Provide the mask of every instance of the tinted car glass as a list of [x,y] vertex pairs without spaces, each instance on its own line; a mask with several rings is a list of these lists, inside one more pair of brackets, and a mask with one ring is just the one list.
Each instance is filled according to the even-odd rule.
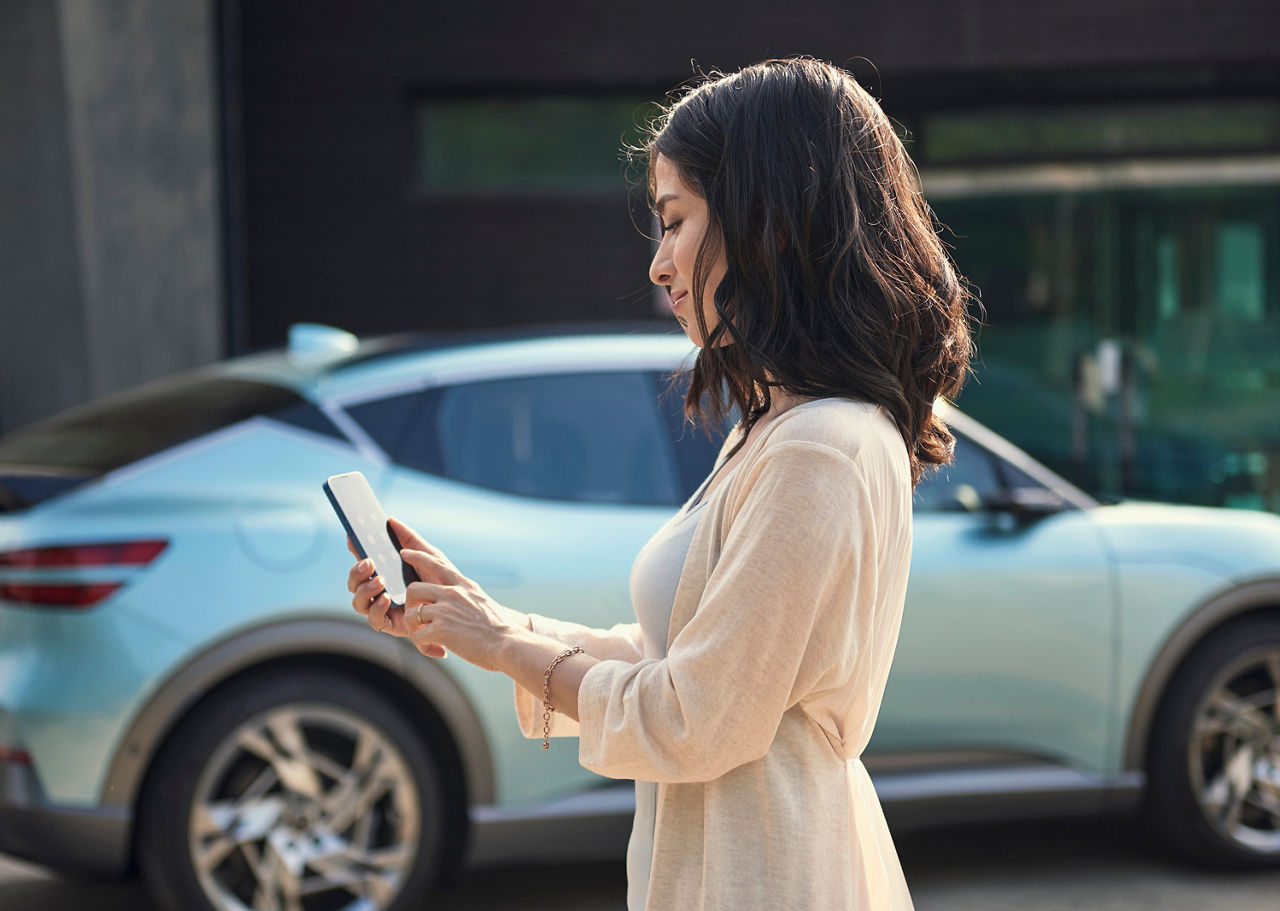
[[1001,460],[998,465],[1005,487],[1018,489],[1039,488],[1045,488],[1044,484],[1008,462]]
[[395,459],[411,467],[434,473],[440,473],[441,465],[435,431],[435,417],[441,390],[433,388],[370,401],[348,407],[348,412],[376,443]]
[[320,408],[309,402],[302,401],[272,412],[270,416],[274,420],[305,430],[346,441],[345,435]]
[[915,511],[975,511],[1003,488],[993,456],[960,434],[956,434],[955,458],[952,463],[924,477],[915,488]]
[[434,405],[434,414],[415,421],[401,446],[402,460],[460,481],[514,494],[568,501],[629,504],[675,505],[683,501],[679,474],[671,448],[669,432],[656,407],[651,376],[637,372],[604,372],[525,377],[443,387]]
[[88,476],[104,473],[248,418],[266,415],[305,403],[302,398],[289,389],[265,383],[219,377],[185,376],[150,383],[63,413],[0,439],[0,465],[36,466],[71,471]]
[[728,418],[725,426],[709,434],[703,427],[692,425],[684,415],[684,402],[689,382],[687,375],[678,378],[673,382],[667,374],[651,374],[650,378],[653,385],[654,395],[672,438],[682,496],[682,500],[689,498],[710,472],[728,431],[736,421]]

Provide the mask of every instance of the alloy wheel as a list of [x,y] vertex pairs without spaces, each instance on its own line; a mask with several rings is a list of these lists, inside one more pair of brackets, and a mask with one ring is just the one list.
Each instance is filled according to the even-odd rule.
[[1194,715],[1187,757],[1192,789],[1204,817],[1222,837],[1251,852],[1280,856],[1280,647],[1273,645],[1243,653],[1216,677]]
[[243,722],[211,755],[196,783],[189,821],[189,853],[200,887],[214,908],[242,911],[380,911],[390,906],[409,876],[421,834],[418,786],[401,751],[382,731],[354,711],[332,704],[291,703],[274,707]]

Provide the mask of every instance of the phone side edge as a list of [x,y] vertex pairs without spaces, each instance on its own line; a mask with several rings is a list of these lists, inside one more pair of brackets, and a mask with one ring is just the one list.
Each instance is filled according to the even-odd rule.
[[352,543],[359,555],[359,559],[364,559],[368,556],[352,527],[334,492],[326,479],[323,485],[323,489],[329,501],[341,523],[346,533],[347,537]]

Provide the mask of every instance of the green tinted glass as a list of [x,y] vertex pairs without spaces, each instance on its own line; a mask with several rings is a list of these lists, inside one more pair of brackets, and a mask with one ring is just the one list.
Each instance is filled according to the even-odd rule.
[[960,396],[959,405],[1094,494],[1280,510],[1280,186],[1129,190],[941,200],[935,209],[957,235],[955,256],[961,271],[981,288],[988,321],[981,333],[976,378]]
[[1087,157],[1216,151],[1258,151],[1280,148],[1280,106],[1272,102],[1219,102],[1116,105],[1104,108],[1024,108],[994,111],[936,113],[923,120],[921,159],[934,164],[1002,160]]
[[645,120],[656,110],[641,97],[540,96],[525,98],[438,99],[422,101],[416,112],[418,185],[430,191],[539,191],[624,190],[624,147],[640,143]]

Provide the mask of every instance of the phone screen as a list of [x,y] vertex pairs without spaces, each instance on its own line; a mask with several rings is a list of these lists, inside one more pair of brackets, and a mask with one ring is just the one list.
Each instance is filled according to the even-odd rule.
[[395,606],[404,606],[407,582],[417,580],[416,573],[402,561],[399,553],[400,545],[388,525],[386,515],[363,474],[357,471],[329,477],[323,486],[324,490],[351,540],[362,557],[372,560],[375,570],[386,586],[388,596]]

